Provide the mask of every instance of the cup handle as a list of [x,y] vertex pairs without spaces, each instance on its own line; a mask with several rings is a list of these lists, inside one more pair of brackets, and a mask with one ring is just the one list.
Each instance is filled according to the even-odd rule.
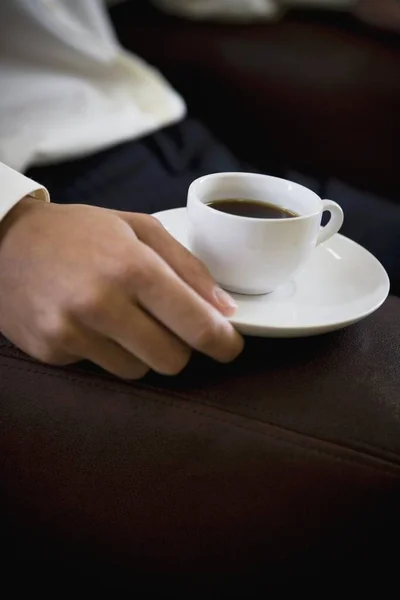
[[331,213],[331,218],[328,224],[320,230],[317,241],[317,246],[326,241],[339,232],[343,224],[344,220],[344,214],[342,208],[336,203],[332,201],[328,200],[323,200],[323,212],[328,211]]

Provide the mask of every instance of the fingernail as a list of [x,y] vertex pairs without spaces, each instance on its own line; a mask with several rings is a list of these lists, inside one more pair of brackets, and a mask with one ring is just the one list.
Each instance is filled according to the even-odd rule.
[[230,295],[222,289],[220,288],[216,288],[214,294],[217,301],[221,308],[225,309],[229,309],[231,311],[235,311],[238,307],[236,303]]

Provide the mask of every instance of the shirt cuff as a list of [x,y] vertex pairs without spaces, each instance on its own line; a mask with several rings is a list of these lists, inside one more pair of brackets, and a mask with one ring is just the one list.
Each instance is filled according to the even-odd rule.
[[0,162],[0,222],[16,204],[26,196],[31,196],[49,203],[50,197],[48,191],[41,185],[29,178],[21,174]]

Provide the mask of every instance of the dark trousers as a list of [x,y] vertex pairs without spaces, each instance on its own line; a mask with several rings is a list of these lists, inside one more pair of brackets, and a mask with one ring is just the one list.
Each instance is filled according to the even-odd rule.
[[[202,124],[191,118],[145,138],[119,145],[91,156],[51,166],[30,169],[28,175],[48,188],[55,203],[81,203],[128,211],[151,213],[166,209],[184,206],[189,185],[194,179],[205,174],[222,171],[237,171],[250,170],[231,154],[228,149],[218,142]],[[283,170],[285,176],[307,185],[324,197],[337,201],[345,210],[345,223],[342,233],[360,243],[377,256],[389,273],[392,283],[392,292],[400,296],[400,206],[389,201],[351,188],[344,184],[334,180],[322,183],[304,177],[298,174]]]

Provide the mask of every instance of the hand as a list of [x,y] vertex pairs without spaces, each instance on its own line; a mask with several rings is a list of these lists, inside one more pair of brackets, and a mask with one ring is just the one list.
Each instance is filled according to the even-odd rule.
[[173,375],[179,373],[189,361],[192,349],[198,350],[221,362],[228,362],[236,358],[243,348],[243,340],[225,317],[234,314],[235,305],[228,295],[218,288],[203,265],[169,235],[158,221],[146,215],[119,212],[81,205],[61,206],[27,198],[21,201],[0,224],[0,330],[14,343],[27,353],[41,361],[56,365],[65,365],[83,359],[88,359],[114,374],[127,379],[141,378],[150,368],[162,374]]

